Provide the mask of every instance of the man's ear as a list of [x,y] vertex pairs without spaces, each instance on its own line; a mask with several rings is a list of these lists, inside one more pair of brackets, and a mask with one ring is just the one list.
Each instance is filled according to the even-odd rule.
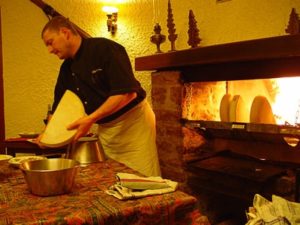
[[70,32],[72,32],[68,29],[64,27],[62,27],[61,26],[60,31],[66,38],[67,39],[71,38],[70,37]]

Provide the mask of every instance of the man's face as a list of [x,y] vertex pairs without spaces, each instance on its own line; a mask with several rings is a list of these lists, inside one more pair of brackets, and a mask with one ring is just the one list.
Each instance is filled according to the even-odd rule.
[[48,52],[53,54],[57,55],[59,59],[65,59],[70,57],[70,51],[68,39],[68,34],[66,33],[67,31],[62,28],[58,31],[52,30],[46,30],[43,34],[43,40],[45,44],[48,49]]

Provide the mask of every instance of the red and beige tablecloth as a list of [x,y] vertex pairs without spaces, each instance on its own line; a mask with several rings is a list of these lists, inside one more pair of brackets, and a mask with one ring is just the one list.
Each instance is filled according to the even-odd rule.
[[72,193],[63,195],[47,197],[42,197],[36,196],[30,193],[24,180],[23,175],[19,169],[8,168],[4,171],[0,172],[0,224],[44,224],[42,225],[65,224],[77,225],[86,224],[98,224],[121,225],[149,224],[153,225],[160,224],[208,224],[205,216],[202,216],[197,207],[197,199],[181,191],[160,195],[152,196],[131,200],[119,200],[112,196],[106,194],[105,190],[115,183],[115,176],[117,172],[121,172],[134,173],[134,171],[121,164],[111,160],[108,160],[104,162],[91,164],[85,167],[82,167],[75,180],[75,184]]

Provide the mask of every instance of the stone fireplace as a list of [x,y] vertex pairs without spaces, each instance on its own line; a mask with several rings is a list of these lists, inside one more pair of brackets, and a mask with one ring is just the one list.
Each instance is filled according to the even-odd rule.
[[[300,76],[300,35],[288,35],[278,37],[255,40],[191,49],[136,58],[136,70],[155,70],[152,74],[152,105],[156,115],[157,123],[157,143],[162,173],[164,177],[180,182],[182,189],[199,197],[202,209],[215,223],[216,211],[236,212],[241,215],[251,203],[254,193],[269,194],[279,194],[292,200],[298,200],[298,188],[296,180],[296,171],[300,165],[299,148],[298,143],[290,145],[286,140],[290,138],[298,139],[300,134],[298,125],[285,124],[253,124],[248,121],[242,123],[238,122],[222,122],[219,115],[221,98],[227,93],[234,93],[239,85],[243,89],[252,89],[247,85],[254,82],[254,86],[260,87],[263,82],[270,100],[274,99],[274,94],[268,85],[272,84],[271,78],[294,77]],[[261,92],[256,95],[267,95]],[[223,203],[227,207],[220,207]]]

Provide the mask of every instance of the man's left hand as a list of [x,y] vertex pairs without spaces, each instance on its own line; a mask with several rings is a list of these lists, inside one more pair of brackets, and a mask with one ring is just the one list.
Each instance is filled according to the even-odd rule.
[[85,116],[68,125],[67,128],[69,130],[77,129],[77,131],[73,139],[73,143],[74,142],[78,141],[79,138],[85,136],[89,131],[93,124],[93,120],[91,119],[87,116]]

